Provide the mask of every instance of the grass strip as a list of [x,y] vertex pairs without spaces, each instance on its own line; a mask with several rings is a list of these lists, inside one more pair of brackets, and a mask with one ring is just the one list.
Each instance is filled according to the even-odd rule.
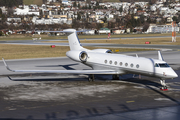
[[[57,46],[54,48],[49,47],[51,46],[34,45],[18,45],[4,44],[0,44],[0,58],[11,59],[18,59],[35,58],[39,58],[56,57],[61,57],[66,56],[66,52],[70,50],[68,46]],[[137,51],[141,51],[154,50],[152,49],[140,49],[122,48],[111,48],[112,51],[117,52],[122,52]],[[88,49],[97,49],[100,47],[85,47]],[[106,49],[108,49],[107,47]]]

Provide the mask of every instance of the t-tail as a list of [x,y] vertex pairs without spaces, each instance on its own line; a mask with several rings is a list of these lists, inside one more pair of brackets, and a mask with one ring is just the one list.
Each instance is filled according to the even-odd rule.
[[78,37],[77,34],[77,32],[84,32],[82,31],[77,31],[74,29],[67,29],[63,30],[63,32],[68,33],[68,39],[71,52],[73,50],[77,51],[75,50],[84,50],[86,49],[82,47]]
[[59,32],[63,33],[67,33],[68,35],[68,39],[71,52],[73,49],[73,51],[84,50],[88,50],[84,48],[83,48],[80,43],[79,39],[77,35],[77,32],[86,32],[84,31],[77,31],[74,29],[66,29],[62,31],[35,31],[38,32],[49,32],[54,33],[52,32],[56,33],[60,33]]

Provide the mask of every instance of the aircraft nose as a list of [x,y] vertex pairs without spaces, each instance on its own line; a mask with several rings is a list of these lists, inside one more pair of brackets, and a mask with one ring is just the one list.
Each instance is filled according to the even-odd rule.
[[176,74],[177,73],[173,71],[172,76],[173,78],[177,78],[179,76]]
[[[170,70],[166,71],[168,73],[167,76],[168,78],[172,78],[173,79],[178,77],[178,76],[174,70],[172,68],[171,70],[169,69]],[[166,72],[164,72],[164,73],[165,73]]]
[[175,73],[174,77],[177,78],[179,76]]

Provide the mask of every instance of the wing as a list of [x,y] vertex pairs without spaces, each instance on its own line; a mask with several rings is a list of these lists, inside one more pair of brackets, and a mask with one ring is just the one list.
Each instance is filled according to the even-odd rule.
[[14,70],[9,68],[9,67],[3,58],[1,59],[3,60],[5,67],[10,71],[15,72],[19,72],[34,73],[60,73],[75,74],[118,74],[118,72],[114,70]]

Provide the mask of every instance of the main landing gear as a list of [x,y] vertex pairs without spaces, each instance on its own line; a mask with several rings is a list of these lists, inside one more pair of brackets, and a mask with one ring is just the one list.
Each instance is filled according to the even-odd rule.
[[160,80],[161,86],[162,84],[161,90],[163,91],[167,91],[168,89],[167,88],[167,84],[166,86],[165,80]]
[[95,79],[94,74],[90,74],[88,80],[89,82],[93,82]]
[[118,74],[114,74],[113,76],[112,74],[112,80],[119,80],[119,75]]
[[[94,82],[95,79],[94,74],[90,74],[88,80],[90,82]],[[119,80],[119,75],[118,74],[114,74],[113,76],[112,74],[112,80]]]

